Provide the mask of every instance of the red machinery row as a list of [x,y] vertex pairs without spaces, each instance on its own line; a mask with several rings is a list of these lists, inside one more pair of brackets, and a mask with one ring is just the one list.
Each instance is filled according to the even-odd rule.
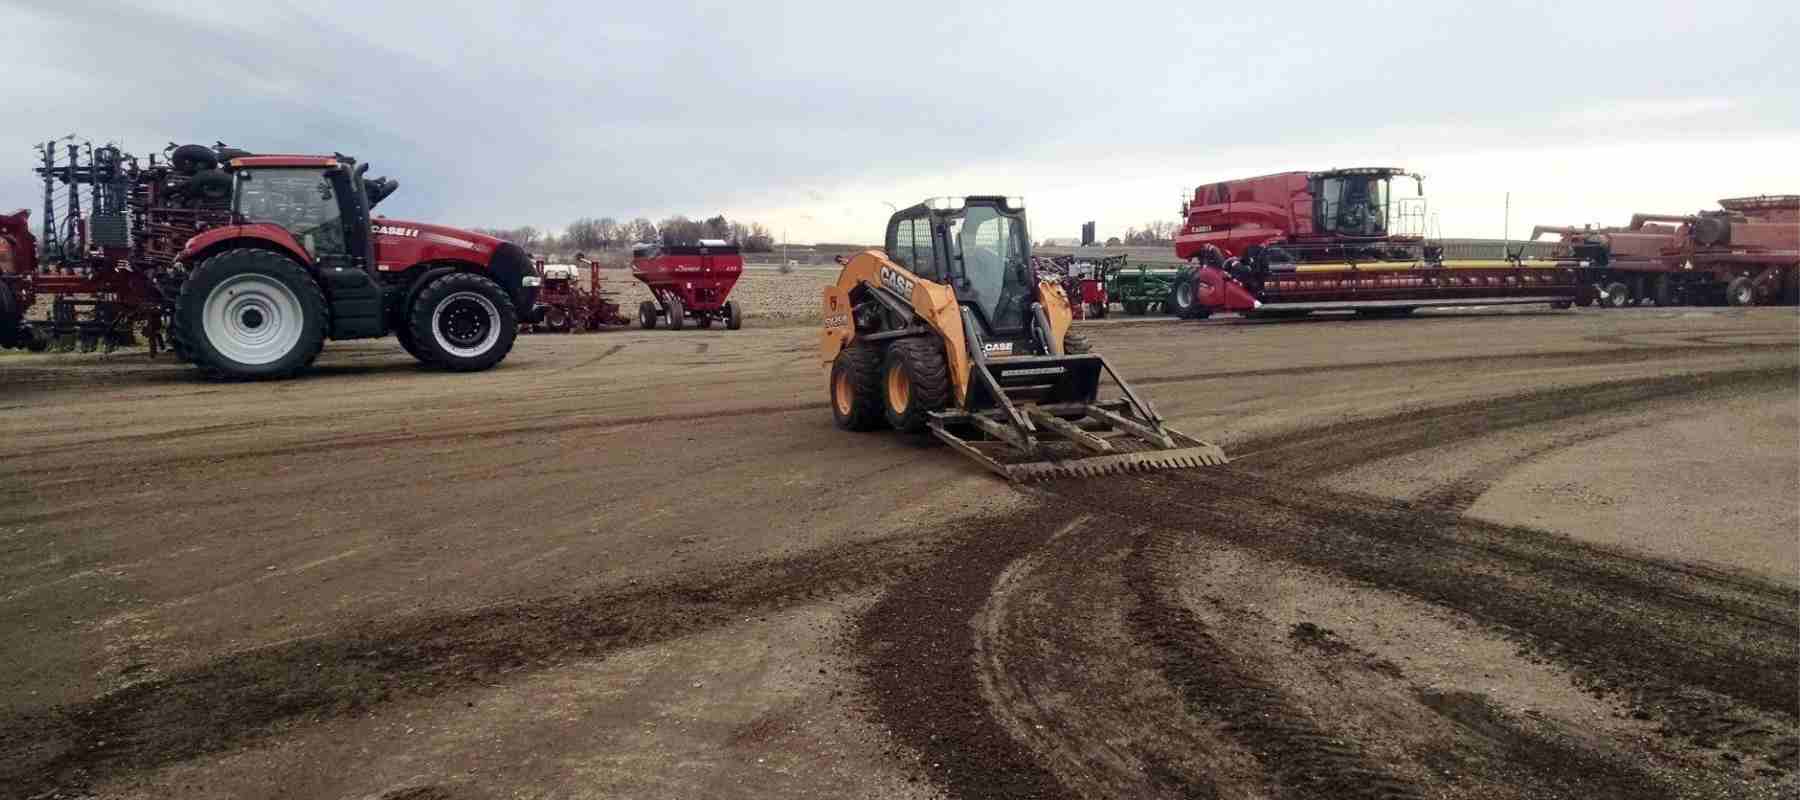
[[1800,194],[1720,199],[1720,209],[1687,215],[1635,214],[1625,227],[1574,227],[1540,226],[1533,230],[1533,239],[1549,234],[1560,235],[1559,264],[1577,270],[1585,283],[1599,288],[1596,294],[1603,304],[1615,307],[1651,302],[1659,306],[1727,303],[1736,306],[1800,300]]
[[[631,275],[646,285],[655,299],[641,302],[638,309],[638,324],[648,330],[661,324],[678,331],[690,322],[709,329],[716,321],[732,331],[742,327],[743,313],[739,302],[727,298],[744,270],[738,246],[722,240],[702,240],[695,245],[638,244],[632,250]],[[555,332],[594,331],[603,326],[629,324],[611,293],[604,291],[600,263],[578,253],[575,260],[588,267],[587,285],[582,287],[576,265],[539,263],[545,278],[539,301],[547,308],[542,321],[528,328]]]

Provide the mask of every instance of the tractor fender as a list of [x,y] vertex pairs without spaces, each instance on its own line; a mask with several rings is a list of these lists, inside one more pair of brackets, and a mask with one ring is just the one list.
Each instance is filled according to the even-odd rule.
[[225,250],[249,247],[272,250],[282,253],[310,269],[312,259],[291,233],[275,224],[261,224],[226,226],[205,231],[188,240],[176,260],[195,267],[209,257]]
[[474,271],[469,269],[460,269],[456,266],[440,264],[433,266],[427,266],[421,269],[408,281],[400,303],[397,307],[397,313],[403,316],[410,315],[413,303],[426,286],[442,276],[461,271]]

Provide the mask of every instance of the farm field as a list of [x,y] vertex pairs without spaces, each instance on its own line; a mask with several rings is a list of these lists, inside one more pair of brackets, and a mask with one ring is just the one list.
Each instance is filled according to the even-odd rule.
[[[310,374],[280,383],[219,383],[138,351],[0,356],[0,797],[803,797],[1785,798],[1800,788],[1800,317],[1789,307],[1423,313],[1407,320],[1320,318],[1277,323],[1118,317],[1080,327],[1179,430],[1223,444],[1233,464],[1209,469],[1015,487],[931,441],[834,429],[810,319],[828,273],[749,271],[735,292],[752,311],[745,329],[523,336],[501,367],[468,375],[422,369],[392,341],[330,343]],[[609,270],[606,284],[631,309],[637,282]]]

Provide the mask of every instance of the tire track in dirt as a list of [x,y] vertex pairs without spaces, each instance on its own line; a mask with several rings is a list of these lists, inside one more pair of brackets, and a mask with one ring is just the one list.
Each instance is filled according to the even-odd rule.
[[[1656,419],[1636,419],[1617,422],[1590,424],[1573,433],[1563,434],[1543,443],[1509,454],[1501,460],[1486,464],[1462,474],[1423,493],[1413,501],[1418,505],[1456,515],[1465,513],[1498,482],[1521,467],[1555,453],[1652,425],[1660,421]],[[1612,413],[1625,413],[1616,409]]]
[[908,574],[933,560],[946,545],[942,540],[908,534],[779,561],[758,562],[693,573],[659,583],[549,601],[491,606],[454,614],[409,618],[240,652],[78,704],[0,715],[0,797],[25,797],[88,784],[116,773],[154,768],[255,742],[292,726],[341,715],[366,713],[387,703],[483,685],[520,672],[540,670],[571,659],[588,659],[741,621],[746,615],[780,610],[863,590]]
[[[1070,570],[1107,570],[1106,558],[1057,558],[1045,549],[1051,532],[1080,513],[1100,511],[1084,536],[1120,537],[1145,528],[1167,536],[1196,536],[1450,609],[1521,645],[1524,653],[1563,664],[1580,686],[1598,695],[1623,698],[1640,719],[1661,720],[1663,735],[1692,748],[1723,750],[1712,763],[1747,761],[1752,780],[1791,777],[1800,758],[1791,676],[1800,672],[1800,590],[1746,577],[1586,545],[1549,532],[1459,518],[1425,506],[1298,484],[1288,476],[1311,474],[1303,459],[1328,453],[1332,471],[1512,428],[1689,397],[1700,391],[1791,385],[1800,369],[1782,367],[1616,382],[1409,412],[1390,418],[1292,433],[1275,440],[1276,466],[1273,477],[1234,467],[1097,482],[1068,482],[1040,487],[1038,507],[1001,521],[887,592],[858,624],[865,694],[895,737],[934,766],[930,777],[956,797],[1067,797],[1104,782],[1117,765],[1082,778],[1057,778],[1074,760],[1042,753],[1049,746],[1015,730],[1018,718],[1042,719],[1042,710],[996,709],[993,691],[984,694],[976,622],[1016,562],[1064,564]],[[1218,717],[1248,751],[1271,756],[1264,764],[1281,796],[1407,797],[1419,794],[1417,787],[1330,731],[1317,727],[1206,630],[1204,623],[1170,601],[1151,573],[1155,558],[1140,551],[1126,569],[1137,598],[1130,619],[1138,641],[1161,656],[1165,684],[1189,694],[1191,714]],[[1658,797],[1671,791],[1638,769],[1533,733],[1468,697],[1418,695],[1417,702],[1456,724],[1463,734],[1438,757],[1451,760],[1471,750],[1506,764],[1489,775],[1539,771],[1529,782],[1556,797]],[[1213,789],[1158,758],[1157,748],[1131,744],[1114,753],[1136,757],[1158,792],[1208,796]],[[1067,601],[1032,597],[1008,602],[1043,614],[1068,613]],[[1029,697],[1036,678],[1014,676],[1012,697]]]
[[1227,469],[1207,474],[1140,481],[1132,496],[1148,511],[1133,520],[1178,529],[1456,610],[1495,628],[1541,656],[1561,662],[1592,692],[1623,697],[1642,718],[1662,720],[1667,736],[1763,760],[1777,770],[1793,772],[1800,718],[1793,704],[1793,676],[1800,673],[1800,590],[1742,577],[1715,578],[1707,573],[1583,544],[1546,532],[1449,516],[1403,502],[1290,485]]
[[1669,400],[1718,392],[1744,392],[1790,388],[1800,381],[1800,367],[1785,365],[1644,378],[1539,390],[1516,395],[1421,409],[1383,417],[1341,423],[1262,438],[1241,445],[1233,461],[1261,473],[1299,479],[1314,478],[1383,459],[1471,440],[1514,429],[1575,418],[1640,410]]

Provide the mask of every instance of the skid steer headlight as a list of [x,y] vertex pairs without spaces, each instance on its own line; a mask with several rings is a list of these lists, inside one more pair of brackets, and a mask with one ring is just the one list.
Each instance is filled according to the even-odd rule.
[[1006,197],[1004,201],[1006,208],[1013,211],[1021,211],[1025,209],[1025,198],[1017,196]]
[[935,211],[951,211],[963,209],[966,205],[966,199],[958,197],[936,197],[928,199],[925,203],[928,209]]

